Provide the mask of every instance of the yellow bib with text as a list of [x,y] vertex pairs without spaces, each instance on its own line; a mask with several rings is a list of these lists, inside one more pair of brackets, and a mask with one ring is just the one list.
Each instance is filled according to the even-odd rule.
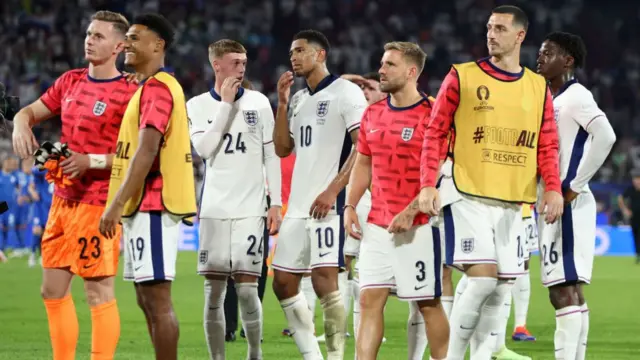
[[[195,190],[186,104],[183,89],[176,79],[166,72],[159,72],[151,77],[166,85],[171,93],[173,101],[173,106],[168,125],[159,151],[160,171],[162,178],[162,201],[166,211],[170,213],[181,217],[185,223],[190,224],[197,212],[196,205]],[[135,93],[129,102],[122,120],[111,174],[107,205],[111,203],[126,177],[130,167],[132,158],[138,147],[139,137],[140,99],[145,85],[143,84]],[[132,217],[138,210],[144,195],[144,184],[124,206],[123,217]]]
[[534,203],[536,199],[537,148],[539,133],[544,113],[546,94],[546,82],[543,77],[525,68],[524,73],[519,79],[511,81],[499,80],[489,75],[475,62],[454,65],[459,77],[460,99],[454,118],[454,125],[456,137],[453,149],[453,177],[456,187],[461,193],[477,197],[517,203]]

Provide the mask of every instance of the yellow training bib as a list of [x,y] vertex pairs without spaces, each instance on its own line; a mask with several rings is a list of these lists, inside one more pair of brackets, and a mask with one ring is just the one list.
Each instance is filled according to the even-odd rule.
[[454,117],[455,139],[453,150],[453,179],[458,190],[462,193],[478,197],[516,203],[534,203],[536,199],[537,145],[543,116],[546,96],[546,82],[543,77],[525,68],[523,76],[517,80],[509,81],[499,80],[489,75],[475,62],[471,62],[454,66],[459,76],[460,88],[460,102]]
[[[162,195],[162,200],[166,211],[182,217],[185,223],[191,223],[197,211],[196,207],[195,190],[186,104],[182,87],[174,77],[163,71],[151,76],[167,86],[171,93],[173,101],[173,106],[168,126],[159,152],[160,166],[160,173],[163,182]],[[122,184],[129,170],[131,160],[138,147],[140,108],[141,95],[145,85],[141,85],[131,99],[122,120],[111,175],[107,205],[111,203]],[[138,210],[144,195],[143,185],[124,206],[123,217],[132,217]]]

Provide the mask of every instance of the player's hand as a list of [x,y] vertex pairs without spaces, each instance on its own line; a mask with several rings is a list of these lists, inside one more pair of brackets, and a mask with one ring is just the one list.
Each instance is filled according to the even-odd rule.
[[21,159],[25,159],[33,155],[40,146],[36,139],[30,126],[27,124],[16,122],[12,133],[13,148],[16,155],[18,155]]
[[270,235],[274,235],[278,233],[281,223],[282,223],[281,206],[271,206],[267,212],[267,226]]
[[367,82],[367,78],[366,80],[363,76],[355,74],[344,74],[340,77],[346,80],[350,81],[360,86],[361,86]]
[[238,89],[242,85],[242,81],[234,77],[227,77],[223,82],[221,89],[221,94],[220,94],[222,101],[231,104],[234,102]]
[[629,219],[631,218],[633,214],[631,210],[623,208],[622,210],[621,208],[624,218],[628,220]]
[[565,205],[568,205],[580,194],[576,192],[569,188],[565,193],[564,195],[564,199]]
[[549,224],[554,222],[562,216],[564,208],[564,200],[563,196],[559,193],[555,191],[547,191],[544,195],[539,207],[538,212],[545,215],[545,222]]
[[106,210],[103,214],[100,220],[99,230],[102,235],[110,239],[114,238],[117,233],[117,227],[120,223],[123,209],[123,207],[118,205],[114,201]]
[[396,215],[392,220],[390,224],[386,230],[390,233],[397,234],[406,232],[413,226],[413,222],[416,215],[406,210],[403,211]]
[[310,208],[309,215],[316,219],[323,219],[327,215],[331,208],[335,203],[338,194],[330,189],[327,189],[317,196]]
[[135,84],[139,84],[139,81],[135,73],[131,73],[125,72],[123,70],[122,75],[127,81],[127,82]]
[[430,216],[437,216],[440,211],[440,204],[439,191],[434,187],[425,187],[420,191],[419,200],[419,205],[420,211]]
[[344,209],[344,215],[343,213],[344,221],[344,225],[346,233],[354,239],[361,240],[362,236],[362,229],[356,212],[350,205]]
[[288,104],[290,93],[290,89],[294,81],[293,74],[290,70],[281,75],[277,84],[278,100],[279,104]]
[[72,155],[61,162],[60,163],[63,173],[68,176],[69,179],[73,179],[82,176],[89,169],[90,165],[90,160],[88,154],[83,154],[72,152]]

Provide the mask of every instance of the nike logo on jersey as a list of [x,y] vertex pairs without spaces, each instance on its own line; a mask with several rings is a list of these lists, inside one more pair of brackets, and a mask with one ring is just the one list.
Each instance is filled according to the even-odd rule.
[[97,264],[92,264],[90,265],[84,265],[83,267],[84,269],[88,269],[96,265]]
[[66,102],[70,102],[74,100],[73,98],[69,99],[65,99]]
[[416,290],[416,291],[424,288],[428,286],[429,285],[424,285],[422,286],[416,286],[415,285],[414,290]]
[[260,309],[257,309],[251,312],[246,313],[249,315],[250,315],[254,314]]
[[210,124],[214,121],[210,119],[207,119],[207,123]]
[[554,268],[548,271],[546,271],[546,275],[548,276],[556,269]]
[[143,265],[137,267],[133,270],[137,271],[143,267]]
[[259,264],[263,261],[259,260],[257,261],[255,260],[253,261],[252,262],[253,265]]
[[374,133],[380,130],[378,129],[372,129],[368,132],[370,133]]
[[331,252],[325,252],[327,253],[322,253],[318,255],[321,257],[323,257],[329,254],[331,254]]

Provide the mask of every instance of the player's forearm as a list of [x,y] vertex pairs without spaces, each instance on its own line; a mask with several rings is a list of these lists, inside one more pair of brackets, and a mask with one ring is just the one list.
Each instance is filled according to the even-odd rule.
[[580,192],[588,183],[605,161],[609,154],[616,140],[616,135],[606,118],[602,117],[597,119],[590,124],[588,128],[590,133],[593,137],[590,147],[582,163],[579,167],[576,175],[570,185],[571,189],[576,192]]
[[14,117],[13,121],[15,126],[22,125],[32,127],[45,120],[51,117],[53,114],[44,104],[41,100],[37,100],[29,105],[21,109]]
[[271,202],[271,206],[282,206],[282,202],[281,185],[282,185],[280,159],[275,153],[273,142],[268,144],[264,145],[264,163],[268,186]]
[[276,154],[282,158],[287,157],[292,152],[294,145],[292,137],[289,131],[288,114],[287,104],[278,104],[275,121],[275,124],[273,134],[273,140]]
[[371,159],[367,156],[357,152],[355,163],[351,172],[349,182],[350,186],[347,195],[347,203],[355,207],[358,203],[371,183]]
[[337,175],[330,184],[328,188],[333,193],[337,194],[344,189],[349,182],[350,177],[354,166],[357,154],[357,152],[354,148],[351,152],[349,156],[340,170]]
[[157,148],[155,152],[146,149],[138,148],[131,161],[129,170],[121,186],[114,199],[114,202],[120,206],[124,206],[127,201],[132,198],[135,193],[145,185],[145,181],[157,154]]
[[232,105],[225,102],[221,102],[220,106],[214,117],[211,125],[203,132],[197,132],[192,134],[191,139],[196,152],[204,159],[209,159],[213,156],[223,137],[225,131],[228,127],[231,120]]
[[419,207],[419,193],[407,206],[403,211],[409,215],[412,216],[416,216],[420,212]]
[[428,187],[435,187],[440,169],[441,165],[440,156],[441,150],[445,143],[448,133],[448,131],[435,126],[433,120],[430,125],[427,127],[423,143],[420,159],[420,178],[421,188]]

